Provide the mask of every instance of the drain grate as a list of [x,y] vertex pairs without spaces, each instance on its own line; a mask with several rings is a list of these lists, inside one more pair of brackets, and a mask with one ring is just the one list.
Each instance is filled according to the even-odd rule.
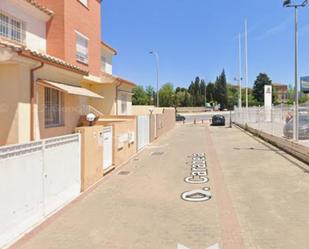
[[153,152],[152,151],[151,156],[160,156],[164,154],[164,152]]
[[130,174],[132,172],[128,171],[120,171],[120,173],[119,171],[117,175],[124,176],[126,176]]

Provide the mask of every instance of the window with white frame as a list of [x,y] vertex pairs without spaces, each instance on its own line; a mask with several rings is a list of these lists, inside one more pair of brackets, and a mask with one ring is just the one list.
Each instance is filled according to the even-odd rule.
[[24,22],[20,20],[1,11],[0,12],[0,36],[4,37],[13,41],[23,44],[25,44],[26,33],[25,32],[25,24]]
[[64,125],[64,111],[63,113],[64,105],[64,94],[61,92],[55,89],[49,88],[45,88],[45,127],[53,127],[60,126]]
[[84,6],[88,7],[88,0],[79,0],[79,2],[81,2]]
[[122,93],[121,96],[121,114],[127,114],[127,104],[128,100],[127,93]]
[[79,61],[83,63],[88,64],[88,49],[89,39],[85,36],[77,32],[76,33],[76,57],[77,61]]

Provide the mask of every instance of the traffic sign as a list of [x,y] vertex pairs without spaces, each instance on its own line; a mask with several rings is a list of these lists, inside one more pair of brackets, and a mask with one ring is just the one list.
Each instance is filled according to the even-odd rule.
[[307,77],[301,77],[300,82],[301,80],[301,91],[305,93],[309,93],[309,76],[305,76]]

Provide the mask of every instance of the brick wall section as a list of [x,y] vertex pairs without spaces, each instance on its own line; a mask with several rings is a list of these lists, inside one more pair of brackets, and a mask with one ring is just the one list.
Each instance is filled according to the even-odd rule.
[[[86,7],[77,0],[37,0],[43,5],[55,12],[55,14],[48,24],[47,29],[47,50],[48,54],[58,57],[70,63],[89,71],[91,75],[100,76],[100,63],[101,35],[101,8],[99,0],[88,0],[88,7]],[[75,30],[89,38],[89,61],[88,65],[76,61],[76,35]]]
[[46,32],[47,46],[47,53],[54,56],[64,60],[65,58],[65,48],[64,37],[65,33],[64,20],[64,1],[60,0],[59,1],[51,0],[38,0],[42,5],[47,7],[52,10],[53,10],[54,14],[55,15],[51,18],[47,24]]

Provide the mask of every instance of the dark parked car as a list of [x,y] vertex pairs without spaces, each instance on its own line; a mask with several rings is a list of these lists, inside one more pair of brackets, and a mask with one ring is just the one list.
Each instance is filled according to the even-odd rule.
[[222,115],[214,115],[212,118],[212,125],[215,126],[225,126],[225,117]]
[[[299,139],[303,140],[308,139],[309,139],[309,115],[299,115]],[[285,137],[290,139],[293,138],[293,118],[294,120],[293,116],[285,125],[283,131]]]
[[176,114],[176,121],[184,121],[187,119],[185,117],[179,114]]

